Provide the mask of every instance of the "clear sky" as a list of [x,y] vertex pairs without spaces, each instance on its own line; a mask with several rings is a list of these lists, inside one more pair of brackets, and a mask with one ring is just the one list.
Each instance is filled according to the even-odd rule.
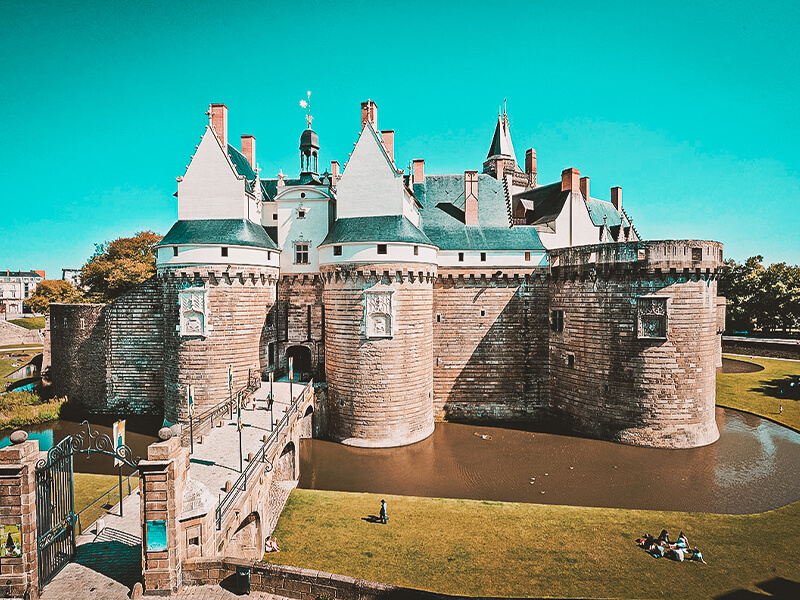
[[540,184],[555,182],[564,168],[574,167],[591,179],[592,196],[608,200],[610,186],[623,186],[625,207],[643,238],[715,239],[725,243],[725,254],[740,261],[759,253],[769,262],[800,263],[800,37],[800,2],[755,3],[751,0],[646,2],[448,2],[282,2],[0,0],[0,169],[3,216],[0,226],[0,269],[46,269],[48,278],[61,278],[61,267],[80,267],[93,254],[94,244],[149,228],[163,235],[177,218],[176,177],[182,175],[208,120],[204,113],[213,101],[228,105],[230,138],[255,134],[262,177],[299,173],[298,143],[306,117],[298,103],[310,89],[315,129],[321,138],[321,167],[334,158],[344,164],[359,132],[361,100],[377,101],[379,128],[394,129],[397,164],[424,157],[428,173],[456,173],[481,167],[490,143],[499,105],[507,98],[512,138],[521,165],[526,147],[537,148]]

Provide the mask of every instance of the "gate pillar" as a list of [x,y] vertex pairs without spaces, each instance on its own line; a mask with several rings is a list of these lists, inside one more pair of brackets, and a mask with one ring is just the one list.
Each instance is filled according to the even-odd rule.
[[[0,597],[25,597],[26,591],[31,599],[38,599],[38,562],[36,508],[36,485],[35,464],[39,457],[39,440],[31,440],[14,443],[14,439],[19,433],[12,434],[12,446],[0,449],[0,525],[3,530],[3,534],[0,564]],[[6,546],[10,532],[15,545],[9,556]]]
[[156,595],[168,595],[178,590],[181,584],[181,559],[183,555],[182,538],[179,534],[179,520],[183,507],[183,496],[189,468],[189,457],[188,448],[182,448],[180,437],[174,437],[165,441],[148,446],[148,460],[139,461],[141,500],[140,506],[142,529],[142,568],[145,593]]

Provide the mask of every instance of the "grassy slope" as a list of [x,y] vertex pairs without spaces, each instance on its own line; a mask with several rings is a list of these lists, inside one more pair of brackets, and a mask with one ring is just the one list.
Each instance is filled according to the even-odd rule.
[[[107,511],[101,507],[107,503],[114,505],[119,502],[118,487],[118,475],[91,474],[85,473],[74,473],[75,512],[78,513],[91,504],[102,495],[106,496],[81,516],[81,525],[85,532],[95,520]],[[130,483],[131,490],[138,486],[138,478],[131,478]],[[123,493],[126,497],[128,493],[128,484],[123,480]]]
[[[740,589],[759,591],[759,584],[777,577],[800,582],[800,565],[787,540],[800,539],[800,502],[764,514],[739,516],[694,513],[622,510],[387,496],[391,521],[387,527],[362,520],[378,513],[379,495],[297,490],[290,497],[275,533],[283,552],[265,556],[270,561],[451,594],[506,596],[573,596],[593,598],[711,598]],[[750,374],[719,375],[717,403],[765,415],[800,430],[798,403],[784,402],[784,415],[777,415],[779,400],[757,390],[766,382],[800,373],[800,363],[765,359],[753,359],[766,370]],[[663,527],[675,534],[682,529],[703,551],[709,565],[653,559],[635,546],[633,540],[646,531],[656,534]]]
[[34,317],[18,319],[15,319],[8,321],[14,324],[30,330],[37,330],[45,328],[45,317],[41,317]]

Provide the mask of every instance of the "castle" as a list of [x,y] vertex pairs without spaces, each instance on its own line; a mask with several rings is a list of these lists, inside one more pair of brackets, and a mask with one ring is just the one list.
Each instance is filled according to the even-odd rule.
[[413,160],[408,173],[398,167],[394,154],[394,130],[379,130],[376,102],[361,103],[361,133],[343,170],[335,160],[320,174],[320,139],[309,123],[299,139],[300,176],[262,179],[257,166],[254,136],[242,135],[239,150],[228,139],[227,106],[212,103],[204,135],[184,175],[178,178],[178,219],[157,247],[157,275],[108,305],[52,305],[51,310],[52,377],[54,388],[91,412],[156,414],[169,423],[187,421],[187,384],[193,384],[199,411],[228,398],[228,365],[232,367],[234,388],[245,386],[249,374],[287,373],[291,357],[296,376],[327,382],[323,414],[325,435],[347,444],[382,448],[413,443],[431,435],[436,419],[556,421],[581,434],[632,444],[662,447],[693,447],[714,442],[719,434],[714,420],[715,370],[720,363],[725,300],[716,295],[716,274],[722,262],[722,244],[709,241],[642,241],[623,207],[621,187],[611,188],[608,201],[590,196],[590,179],[569,167],[558,181],[542,185],[537,180],[536,151],[526,150],[523,170],[517,163],[506,113],[501,111],[483,168],[445,175],[426,174],[424,160]]

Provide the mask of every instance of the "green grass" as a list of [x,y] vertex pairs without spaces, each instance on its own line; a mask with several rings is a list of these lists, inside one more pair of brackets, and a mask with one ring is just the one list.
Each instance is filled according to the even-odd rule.
[[0,351],[11,349],[20,349],[18,348],[27,349],[34,349],[41,350],[44,346],[41,344],[11,344],[9,345],[0,345]]
[[[525,596],[603,598],[713,598],[743,590],[764,593],[759,585],[777,578],[800,582],[800,564],[789,540],[800,539],[800,502],[758,515],[737,515],[613,509],[388,496],[390,520],[387,526],[363,520],[378,513],[380,495],[304,490],[294,490],[274,532],[283,552],[264,556],[270,562],[330,572],[441,593],[477,596]],[[770,383],[800,373],[800,362],[762,359],[748,359],[765,367],[764,372],[718,375],[717,404],[745,410],[800,429],[800,402],[784,402],[783,415],[777,414],[781,400],[770,395]],[[700,547],[709,565],[652,558],[633,543],[644,532],[656,534],[664,527],[674,535],[683,529],[692,544]]]
[[9,321],[9,322],[22,327],[26,329],[33,330],[39,330],[45,328],[45,317],[41,316],[42,317],[35,317],[19,319],[14,319]]
[[[749,412],[769,419],[800,431],[800,401],[779,397],[777,383],[787,381],[793,376],[800,376],[800,362],[777,359],[740,357],[742,356],[725,355],[724,357],[759,364],[765,370],[752,373],[730,374],[721,373],[717,375],[717,405]],[[778,410],[783,405],[783,414]]]
[[[75,512],[78,513],[90,506],[80,517],[80,524],[83,531],[87,531],[97,519],[106,513],[108,509],[104,508],[105,504],[116,505],[119,501],[118,475],[113,475],[78,473],[74,473]],[[138,477],[131,477],[130,482],[130,490],[135,489],[138,485]],[[128,484],[123,477],[123,495],[127,497],[129,488]]]
[[65,399],[42,399],[36,392],[22,391],[13,391],[0,396],[0,429],[14,428],[51,421],[59,418]]

